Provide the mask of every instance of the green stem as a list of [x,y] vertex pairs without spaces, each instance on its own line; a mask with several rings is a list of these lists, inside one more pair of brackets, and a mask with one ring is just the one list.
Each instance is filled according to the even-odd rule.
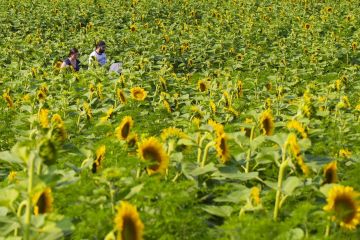
[[207,136],[207,134],[204,134],[200,139],[200,133],[197,138],[198,146],[197,161],[199,164],[201,160],[202,150],[202,144],[205,139]]
[[[17,214],[17,216],[20,220],[21,216],[22,210],[26,205],[27,207],[27,200],[23,200],[25,201],[22,201],[18,207]],[[18,234],[18,229],[17,227],[14,231],[14,236],[16,237]]]
[[286,160],[286,154],[287,142],[286,142],[283,147],[282,150],[282,161],[280,165],[278,177],[277,189],[275,203],[274,209],[273,218],[275,221],[277,220],[280,207],[281,199],[281,195],[282,183],[285,170],[288,164],[288,160]]
[[30,238],[30,232],[31,214],[31,196],[33,180],[34,166],[34,160],[35,160],[34,156],[30,156],[28,160],[28,165],[29,163],[28,170],[28,188],[27,193],[28,191],[28,196],[26,209],[25,216],[25,223],[24,240],[29,240]]
[[325,238],[328,238],[330,234],[330,219],[329,217],[328,222],[326,226],[325,235],[324,234]]
[[247,153],[246,164],[245,172],[248,173],[249,171],[250,166],[251,150],[251,146],[253,138],[255,126],[254,125],[251,129],[250,140],[250,145]]
[[210,148],[210,147],[214,146],[215,143],[212,141],[210,142],[206,145],[206,146],[204,150],[204,153],[203,158],[201,163],[201,167],[204,167],[205,165],[205,163],[207,159],[208,152]]

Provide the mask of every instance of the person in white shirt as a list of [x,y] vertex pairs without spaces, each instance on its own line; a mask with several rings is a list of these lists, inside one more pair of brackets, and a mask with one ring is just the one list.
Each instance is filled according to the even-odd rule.
[[101,66],[105,65],[107,61],[105,51],[106,49],[106,45],[104,41],[100,41],[96,44],[95,49],[90,55],[89,58],[89,67],[96,65],[100,65]]

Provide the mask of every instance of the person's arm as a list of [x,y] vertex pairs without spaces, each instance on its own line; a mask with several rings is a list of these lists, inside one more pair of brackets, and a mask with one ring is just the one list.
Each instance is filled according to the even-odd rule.
[[65,68],[67,66],[65,62],[66,61],[63,61],[60,67],[61,68]]

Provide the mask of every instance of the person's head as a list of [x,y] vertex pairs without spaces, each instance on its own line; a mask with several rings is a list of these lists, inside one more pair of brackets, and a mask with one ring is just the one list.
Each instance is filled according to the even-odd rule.
[[104,41],[100,41],[96,43],[96,51],[100,54],[104,53],[106,48],[106,45]]
[[71,50],[70,48],[69,57],[69,58],[76,59],[78,58],[79,54],[78,50],[76,48],[72,48]]

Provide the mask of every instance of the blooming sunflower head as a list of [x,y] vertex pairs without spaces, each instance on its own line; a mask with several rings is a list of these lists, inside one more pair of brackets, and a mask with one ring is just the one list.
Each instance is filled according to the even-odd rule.
[[146,98],[147,94],[147,93],[143,88],[139,87],[134,87],[130,90],[132,98],[139,101],[142,101]]
[[149,138],[144,140],[138,145],[138,154],[140,158],[148,163],[147,171],[149,175],[151,175],[157,173],[164,174],[166,170],[168,167],[169,161],[168,156],[165,151],[163,146],[156,138],[152,137]]
[[136,208],[128,202],[122,201],[118,207],[117,212],[117,213],[114,220],[116,229],[117,231],[117,239],[122,240],[139,240],[143,239],[143,232],[144,226],[140,218]]
[[256,206],[260,204],[261,203],[260,194],[260,189],[257,187],[252,187],[250,191],[250,199],[253,206]]
[[130,134],[131,128],[133,125],[133,120],[131,116],[125,116],[122,120],[120,124],[116,130],[116,135],[118,139],[122,140],[126,140]]
[[170,128],[163,129],[162,133],[161,134],[161,138],[164,142],[165,141],[172,138],[179,139],[183,138],[187,138],[187,136],[181,129],[173,127],[168,127]]
[[212,127],[215,132],[217,136],[222,135],[224,132],[224,126],[222,124],[215,121],[211,119],[209,119],[208,124]]
[[358,192],[354,191],[352,187],[336,185],[329,192],[327,199],[327,205],[323,209],[328,212],[332,215],[332,220],[338,222],[342,228],[351,230],[356,228],[359,223],[360,217],[359,196]]
[[208,84],[206,80],[199,80],[197,84],[197,88],[198,88],[200,92],[204,92],[207,91],[208,87]]
[[216,149],[218,156],[219,156],[222,163],[225,164],[229,161],[230,157],[230,154],[227,141],[227,137],[225,133],[220,134],[222,135],[218,135],[215,141],[216,143]]
[[337,165],[336,161],[332,161],[334,162],[331,162],[324,167],[324,179],[323,184],[332,183],[336,183],[337,181]]
[[47,187],[41,191],[36,192],[33,197],[32,200],[34,207],[34,213],[35,215],[48,213],[52,211],[53,203],[53,197],[51,192],[51,188]]
[[264,135],[268,135],[269,136],[273,134],[274,128],[274,124],[273,117],[271,113],[271,110],[268,109],[261,114],[260,119],[260,128],[262,131]]

